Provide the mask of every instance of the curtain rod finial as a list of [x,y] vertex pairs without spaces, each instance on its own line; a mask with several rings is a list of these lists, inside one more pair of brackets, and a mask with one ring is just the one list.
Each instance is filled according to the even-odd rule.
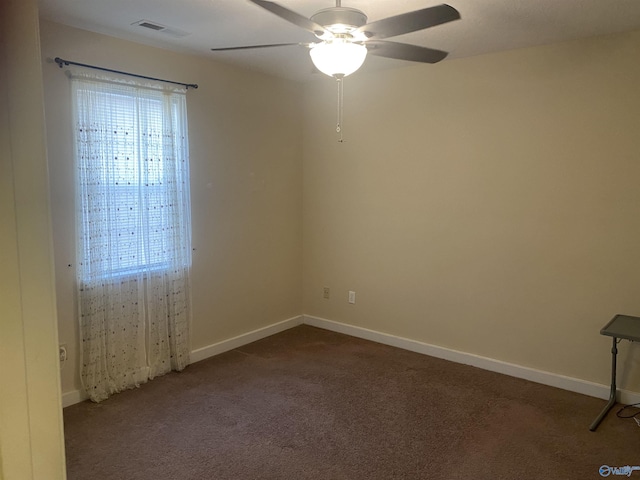
[[69,63],[59,57],[54,58],[54,62],[58,64],[59,68],[63,68],[64,65],[69,65]]

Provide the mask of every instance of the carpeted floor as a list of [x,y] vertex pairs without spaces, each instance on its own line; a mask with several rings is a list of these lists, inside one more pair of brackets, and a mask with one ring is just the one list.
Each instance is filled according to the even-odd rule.
[[73,480],[139,480],[344,479],[427,479],[434,480],[597,479],[599,466],[640,466],[640,429],[634,421],[617,419],[613,410],[594,434],[587,427],[604,405],[605,401],[307,326],[302,326],[192,365],[183,372],[170,374],[97,404],[86,402],[64,409],[68,479]]

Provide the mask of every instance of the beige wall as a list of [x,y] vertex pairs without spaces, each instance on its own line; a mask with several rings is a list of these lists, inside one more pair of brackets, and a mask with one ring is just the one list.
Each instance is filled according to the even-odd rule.
[[302,158],[302,87],[298,84],[218,64],[205,58],[179,54],[42,21],[41,32],[52,202],[60,342],[68,345],[70,359],[62,373],[63,392],[80,389],[78,374],[78,345],[74,293],[74,268],[66,266],[75,264],[73,158],[68,77],[51,60],[56,57],[162,78],[199,84],[199,88],[187,93],[190,146],[193,240],[193,310],[192,347],[197,349],[302,313],[301,272]]
[[[640,315],[640,62],[640,32],[638,32],[444,62],[430,67],[421,65],[347,78],[345,86],[345,144],[338,144],[334,138],[335,88],[331,81],[315,82],[305,90],[304,173],[304,307],[305,313],[542,370],[607,384],[610,370],[609,341],[597,332],[616,313]],[[640,392],[639,351],[625,351],[623,386]],[[347,290],[357,291],[357,304],[347,304]],[[322,299],[322,286],[331,287],[332,299]]]
[[43,108],[42,79],[38,30],[38,12],[35,0],[8,0],[0,4],[0,226],[0,360],[0,480],[63,480],[65,476],[60,395],[60,378],[58,370],[55,295],[53,280],[53,263]]
[[[635,60],[640,44],[639,32],[367,74],[359,73],[347,79],[345,91],[345,144],[335,142],[335,85],[327,78],[303,86],[196,58],[45,22],[41,30],[50,161],[60,340],[69,345],[70,361],[63,372],[63,391],[77,390],[77,333],[74,310],[74,264],[72,163],[68,78],[50,61],[54,56],[200,84],[200,89],[188,93],[191,150],[194,247],[194,309],[193,348],[199,348],[303,312],[533,368],[607,384],[609,371],[609,343],[597,331],[615,312],[640,315],[640,251],[634,241],[640,232],[639,149],[638,121],[640,68]],[[622,345],[623,386],[640,392],[640,352]],[[347,290],[357,291],[357,304],[347,304]],[[332,299],[322,299],[322,286],[331,286]]]

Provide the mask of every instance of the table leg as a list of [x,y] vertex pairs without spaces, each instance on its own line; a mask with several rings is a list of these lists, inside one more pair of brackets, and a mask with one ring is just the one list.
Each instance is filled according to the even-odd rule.
[[616,402],[616,370],[617,348],[617,338],[613,336],[613,343],[611,351],[612,355],[612,361],[611,384],[610,396],[609,401],[597,418],[592,423],[589,428],[590,431],[595,431],[600,423],[614,405]]

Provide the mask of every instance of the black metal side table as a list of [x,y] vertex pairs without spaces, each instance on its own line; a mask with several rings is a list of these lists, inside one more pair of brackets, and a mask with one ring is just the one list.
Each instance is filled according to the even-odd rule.
[[613,337],[611,350],[612,356],[611,384],[610,397],[608,402],[602,411],[589,427],[589,431],[595,431],[600,423],[616,402],[617,387],[616,386],[616,374],[617,344],[621,339],[633,341],[640,341],[640,317],[621,315],[617,314],[600,330],[600,334]]

